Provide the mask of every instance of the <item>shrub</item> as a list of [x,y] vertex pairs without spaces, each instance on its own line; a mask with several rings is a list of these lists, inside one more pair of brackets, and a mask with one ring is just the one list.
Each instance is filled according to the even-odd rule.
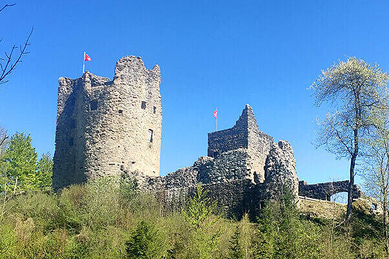
[[143,258],[141,259],[163,258],[163,253],[160,241],[158,237],[158,232],[155,228],[154,225],[149,222],[143,221],[139,221],[137,226],[133,233],[131,234],[130,238],[126,243],[126,250],[128,258]]

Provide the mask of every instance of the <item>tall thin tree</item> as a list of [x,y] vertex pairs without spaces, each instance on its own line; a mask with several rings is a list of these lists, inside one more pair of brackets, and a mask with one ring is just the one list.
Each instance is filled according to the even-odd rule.
[[354,180],[356,171],[357,159],[365,154],[364,139],[368,138],[369,132],[374,126],[374,114],[373,110],[379,110],[387,108],[386,102],[387,92],[386,86],[389,80],[388,74],[383,71],[377,64],[371,65],[360,59],[353,57],[345,61],[340,61],[325,71],[322,71],[322,75],[310,86],[314,89],[315,105],[320,106],[324,103],[328,103],[329,111],[325,120],[319,121],[319,128],[317,140],[317,145],[320,146],[324,145],[328,151],[334,154],[339,158],[350,158],[348,197],[346,220],[349,221],[352,212],[353,190]]

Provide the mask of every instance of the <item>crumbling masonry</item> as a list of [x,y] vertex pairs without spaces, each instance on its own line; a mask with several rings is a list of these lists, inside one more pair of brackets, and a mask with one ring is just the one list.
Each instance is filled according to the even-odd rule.
[[[168,206],[181,206],[194,191],[197,184],[202,183],[208,194],[224,208],[228,214],[238,218],[247,212],[255,213],[264,201],[277,198],[286,189],[290,190],[297,201],[299,194],[299,183],[296,172],[296,164],[291,144],[282,140],[275,144],[272,137],[260,131],[251,107],[247,104],[236,123],[232,128],[208,134],[208,156],[199,158],[191,167],[183,168],[164,177],[159,176],[162,115],[161,98],[159,90],[160,78],[160,71],[157,65],[151,70],[147,70],[139,57],[130,56],[120,59],[116,64],[114,80],[99,77],[87,72],[80,78],[74,80],[66,78],[59,78],[56,147],[54,158],[53,188],[59,189],[75,183],[81,183],[94,178],[106,175],[115,176],[124,175],[136,177],[140,188],[153,192]],[[344,183],[335,191],[326,185],[308,185],[300,181],[300,194],[313,198],[326,199],[333,194],[344,189]]]
[[56,148],[54,158],[53,186],[55,190],[72,184],[84,182],[89,179],[106,175],[118,175],[122,171],[140,171],[146,175],[155,176],[159,175],[161,136],[162,114],[161,98],[159,89],[160,79],[160,70],[157,65],[151,70],[146,69],[143,62],[140,58],[131,56],[120,59],[116,65],[114,78],[111,82],[108,78],[99,77],[87,72],[80,78],[74,80],[61,77],[59,81],[56,138]]

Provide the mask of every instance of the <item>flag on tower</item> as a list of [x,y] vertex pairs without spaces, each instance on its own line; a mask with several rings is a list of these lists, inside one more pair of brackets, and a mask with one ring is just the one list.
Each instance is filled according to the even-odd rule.
[[84,51],[84,61],[91,61],[91,59],[88,54],[87,55]]
[[87,55],[85,51],[84,53],[83,66],[83,75],[85,71],[85,61],[91,61],[91,59],[88,54]]
[[215,131],[217,131],[217,111],[218,113],[217,109],[218,108],[216,108],[213,114],[214,114],[215,120]]

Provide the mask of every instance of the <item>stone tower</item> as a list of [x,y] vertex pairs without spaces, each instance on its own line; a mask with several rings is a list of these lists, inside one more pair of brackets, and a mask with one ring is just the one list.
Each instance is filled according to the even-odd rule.
[[132,172],[137,171],[150,176],[159,176],[161,137],[162,115],[161,97],[159,89],[160,81],[160,70],[157,64],[151,71],[146,69],[141,58],[132,56],[120,58],[115,67],[115,75],[113,80],[97,76],[87,72],[79,79],[59,78],[56,137],[56,146],[54,158],[53,187],[57,189],[71,184],[84,182],[89,179],[104,175],[118,175],[122,172]]
[[252,108],[247,104],[241,114],[235,125],[229,129],[213,132],[208,134],[208,156],[210,157],[217,158],[224,153],[235,150],[240,150],[247,154],[247,158],[243,161],[247,170],[248,178],[261,183],[265,181],[265,173],[264,168],[267,156],[268,155],[273,143],[273,138],[259,130]]

